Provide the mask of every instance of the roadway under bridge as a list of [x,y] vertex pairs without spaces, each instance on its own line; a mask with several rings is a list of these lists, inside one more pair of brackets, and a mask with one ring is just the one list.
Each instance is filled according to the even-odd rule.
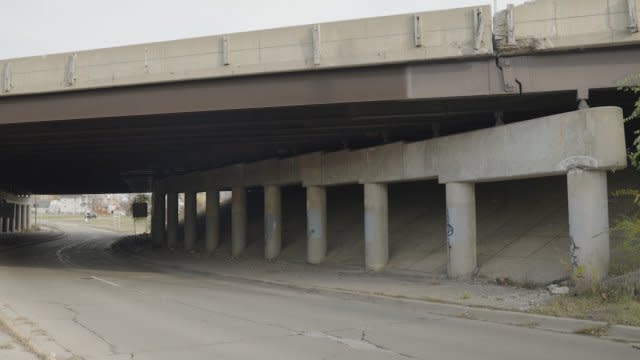
[[[437,182],[446,192],[440,212],[447,218],[441,229],[447,272],[451,277],[469,277],[478,270],[478,218],[476,214],[476,184],[565,175],[569,217],[565,219],[568,258],[573,269],[582,269],[592,278],[604,277],[610,259],[607,171],[626,168],[626,147],[637,124],[623,122],[637,98],[617,88],[640,71],[640,39],[637,1],[573,0],[539,0],[498,12],[493,19],[490,6],[365,19],[28,58],[1,60],[0,119],[0,185],[7,193],[3,224],[29,224],[28,217],[29,194],[153,192],[153,238],[156,246],[193,248],[202,242],[203,251],[214,252],[220,243],[218,191],[233,190],[229,243],[232,256],[241,256],[247,244],[248,211],[247,192],[258,191],[264,195],[264,256],[269,259],[280,257],[283,241],[282,188],[288,185],[306,189],[306,254],[302,260],[317,264],[326,260],[332,214],[327,211],[327,188],[362,186],[363,265],[372,270],[383,270],[390,260],[388,186],[411,182]],[[207,192],[206,232],[199,232],[196,226],[195,193]],[[184,237],[178,236],[177,193],[186,193]],[[28,226],[2,226],[3,231],[21,230]]]

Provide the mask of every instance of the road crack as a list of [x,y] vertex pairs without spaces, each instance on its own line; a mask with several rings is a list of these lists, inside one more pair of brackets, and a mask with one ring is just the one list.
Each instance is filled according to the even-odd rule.
[[355,339],[333,335],[327,332],[312,332],[302,331],[298,332],[298,336],[304,336],[319,339],[324,339],[333,341],[353,349],[358,350],[374,351],[401,357],[412,359],[418,359],[411,355],[403,353],[399,353],[366,339],[366,332],[362,330],[361,338],[357,340]]
[[[116,346],[95,330],[84,324],[78,320],[79,313],[68,304],[63,304],[63,307],[68,311],[72,313],[72,321],[79,326],[86,330],[106,344],[109,348],[111,355],[120,355],[124,353],[119,352]],[[134,355],[130,353],[132,360]]]

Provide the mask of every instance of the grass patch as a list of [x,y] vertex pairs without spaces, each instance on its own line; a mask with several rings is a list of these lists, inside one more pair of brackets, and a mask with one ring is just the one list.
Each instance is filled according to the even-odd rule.
[[565,317],[571,317],[591,320],[602,321],[612,324],[618,324],[636,326],[640,326],[640,301],[634,299],[630,296],[621,296],[613,300],[609,299],[605,299],[599,294],[586,294],[579,296],[563,296],[555,297],[547,304],[532,310],[535,313],[546,315]]

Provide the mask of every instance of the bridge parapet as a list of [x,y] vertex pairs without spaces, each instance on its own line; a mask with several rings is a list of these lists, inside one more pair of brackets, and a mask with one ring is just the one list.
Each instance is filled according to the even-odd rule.
[[483,6],[317,24],[145,44],[0,61],[2,76],[1,96],[54,92],[190,80],[347,67],[365,66],[471,57],[485,57],[493,53],[490,6]]
[[518,6],[509,6],[506,10],[496,13],[494,20],[494,34],[498,51],[503,54],[521,54],[544,51],[589,48],[638,44],[640,37],[638,18],[640,18],[640,1],[636,0],[538,0],[527,2]]

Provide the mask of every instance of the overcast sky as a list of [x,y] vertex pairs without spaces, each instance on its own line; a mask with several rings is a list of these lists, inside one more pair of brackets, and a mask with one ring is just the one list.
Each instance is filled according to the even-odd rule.
[[[224,0],[180,0],[176,1],[162,0],[0,0],[0,59],[56,53],[192,37],[339,20],[415,12],[420,11],[459,7],[493,3],[493,0]],[[518,4],[525,0],[497,0],[498,8],[504,8],[507,2]]]

